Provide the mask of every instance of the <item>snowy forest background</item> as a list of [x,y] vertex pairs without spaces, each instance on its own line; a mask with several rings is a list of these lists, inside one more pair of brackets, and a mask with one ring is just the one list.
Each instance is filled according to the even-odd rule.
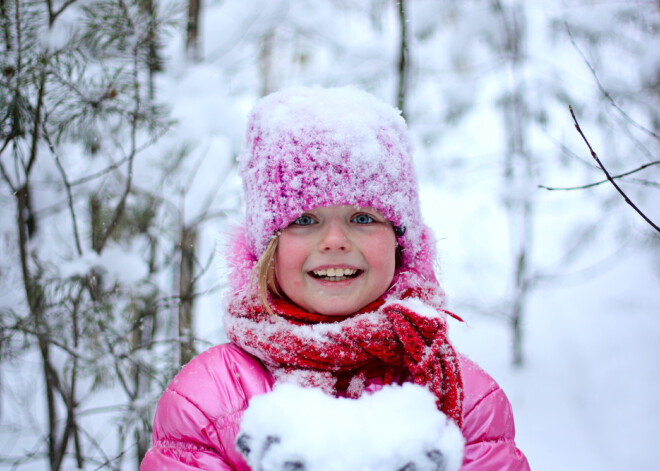
[[[234,162],[242,147],[246,114],[259,96],[292,84],[358,85],[401,109],[414,137],[424,216],[437,238],[439,269],[452,309],[467,321],[451,324],[455,344],[499,380],[514,405],[519,443],[534,470],[657,470],[657,445],[660,441],[660,232],[651,224],[660,225],[660,3],[647,0],[188,0],[0,0],[0,469],[135,469],[149,445],[152,414],[159,396],[175,372],[196,353],[224,340],[221,328],[224,234],[241,220],[243,202]],[[575,128],[569,104],[593,149],[620,187],[650,223],[628,205],[598,167]]]

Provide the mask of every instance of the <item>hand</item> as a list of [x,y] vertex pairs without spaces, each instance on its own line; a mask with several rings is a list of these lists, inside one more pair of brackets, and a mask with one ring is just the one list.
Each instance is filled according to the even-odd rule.
[[445,456],[440,450],[435,449],[426,452],[425,457],[421,463],[414,461],[409,462],[402,467],[397,469],[397,471],[447,471]]
[[463,460],[464,439],[459,428],[437,408],[434,395],[422,386],[407,383],[400,386],[388,386],[370,395],[363,395],[360,399],[333,398],[316,389],[307,389],[289,384],[281,384],[271,393],[253,398],[243,417],[236,445],[253,471],[348,471],[362,469],[374,471],[459,471]]
[[306,467],[303,461],[300,457],[288,456],[282,452],[281,446],[281,438],[271,435],[266,436],[262,443],[255,443],[255,441],[250,435],[243,433],[237,437],[236,444],[237,448],[244,457],[252,469],[256,471],[306,471]]

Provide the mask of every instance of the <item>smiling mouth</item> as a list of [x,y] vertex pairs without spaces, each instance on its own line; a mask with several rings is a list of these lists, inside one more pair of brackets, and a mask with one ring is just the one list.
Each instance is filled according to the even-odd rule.
[[363,271],[362,270],[346,268],[332,268],[328,269],[315,270],[308,273],[314,278],[325,281],[342,281],[355,278],[360,275]]

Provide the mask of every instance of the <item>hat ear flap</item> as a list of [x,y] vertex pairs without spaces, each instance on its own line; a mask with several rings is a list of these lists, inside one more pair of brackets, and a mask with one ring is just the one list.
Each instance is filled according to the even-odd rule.
[[257,259],[250,249],[248,243],[246,235],[247,232],[245,226],[241,225],[234,228],[229,236],[229,242],[226,248],[226,259],[229,270],[227,281],[230,287],[232,293],[236,294],[242,292],[247,293],[251,286],[253,270],[257,262]]

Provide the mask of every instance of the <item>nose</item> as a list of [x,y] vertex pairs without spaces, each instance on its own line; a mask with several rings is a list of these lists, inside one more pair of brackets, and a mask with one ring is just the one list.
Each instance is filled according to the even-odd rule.
[[320,249],[322,252],[335,251],[347,251],[351,250],[351,244],[347,234],[346,228],[344,226],[341,222],[335,219],[332,219],[327,222],[325,231],[323,232],[320,244]]

